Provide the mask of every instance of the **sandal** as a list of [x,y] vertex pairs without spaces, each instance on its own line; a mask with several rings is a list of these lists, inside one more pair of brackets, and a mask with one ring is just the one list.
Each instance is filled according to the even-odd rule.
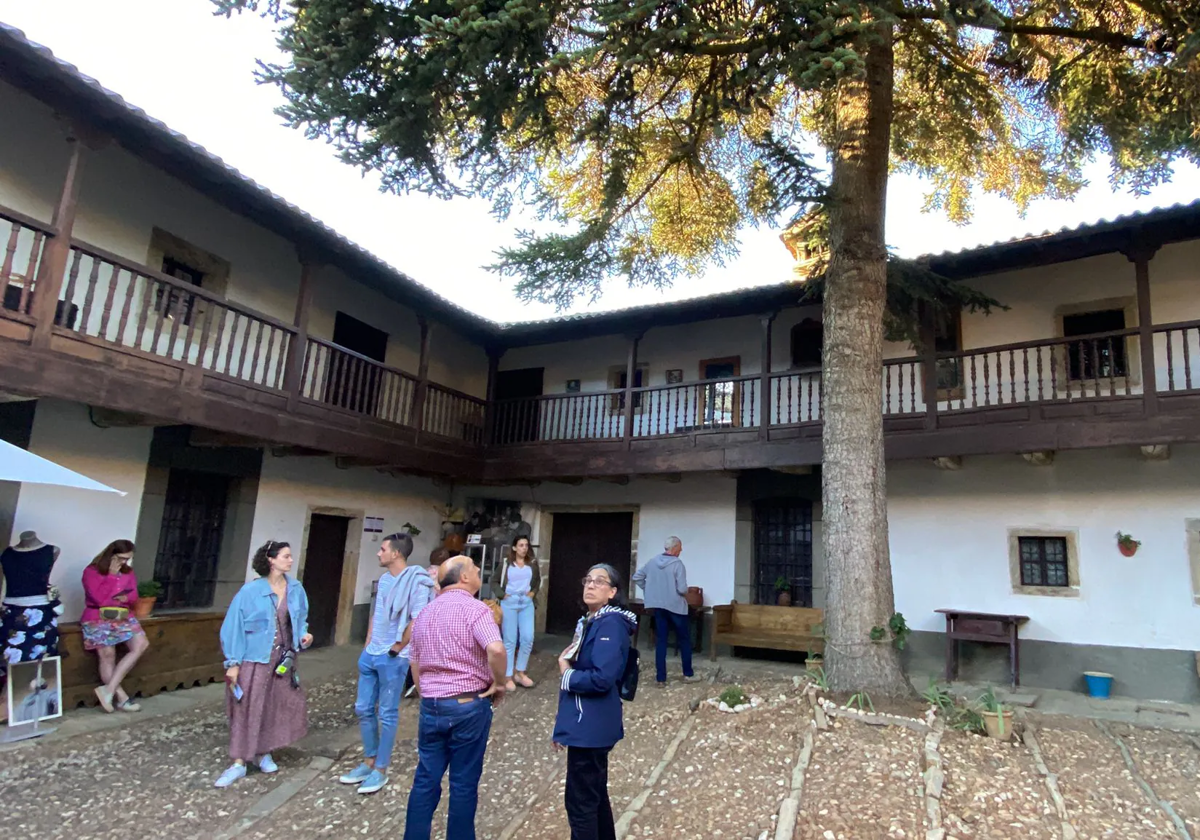
[[139,712],[141,708],[140,704],[129,699],[116,703],[115,708],[119,711],[132,713]]
[[100,686],[94,689],[94,692],[99,701],[100,705],[106,713],[111,713],[114,711],[113,700],[113,696],[104,686]]
[[517,684],[527,689],[531,689],[537,684],[526,675],[520,675],[514,678]]
[[513,680],[511,679],[506,681],[505,691],[510,692],[515,692],[516,686]]

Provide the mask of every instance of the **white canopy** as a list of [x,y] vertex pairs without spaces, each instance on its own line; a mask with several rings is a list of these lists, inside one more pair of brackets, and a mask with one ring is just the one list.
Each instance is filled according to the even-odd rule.
[[42,484],[117,493],[122,496],[127,495],[122,491],[116,490],[5,441],[0,440],[0,481],[7,481]]

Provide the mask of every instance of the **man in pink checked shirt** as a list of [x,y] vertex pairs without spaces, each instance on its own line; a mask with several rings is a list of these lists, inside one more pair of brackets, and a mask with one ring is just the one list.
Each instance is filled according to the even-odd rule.
[[441,591],[413,622],[410,656],[412,675],[421,696],[418,735],[419,760],[408,802],[404,840],[430,840],[433,815],[441,798],[441,780],[448,767],[450,796],[445,840],[474,840],[479,781],[492,719],[492,707],[504,699],[507,657],[500,633],[490,609],[476,597],[483,581],[472,559],[459,555],[440,565]]

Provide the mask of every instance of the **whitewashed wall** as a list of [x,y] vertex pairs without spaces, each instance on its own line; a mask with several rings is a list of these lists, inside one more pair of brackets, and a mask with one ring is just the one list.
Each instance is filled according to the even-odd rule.
[[[521,501],[524,516],[537,515],[543,506],[637,505],[639,509],[638,562],[644,563],[661,552],[668,536],[677,536],[685,543],[682,558],[686,566],[689,585],[703,587],[706,604],[729,603],[735,596],[735,548],[736,478],[717,474],[688,474],[677,484],[648,480],[633,480],[626,486],[590,481],[578,486],[543,484],[533,488],[457,488],[455,498],[480,497]],[[550,555],[550,545],[540,545],[542,555]],[[550,556],[550,572],[552,576],[554,559]],[[540,538],[535,529],[535,542]]]
[[[372,583],[381,574],[376,556],[380,539],[409,522],[422,531],[414,540],[414,562],[426,566],[430,552],[440,543],[440,515],[434,507],[447,501],[447,490],[435,487],[430,480],[411,477],[395,477],[367,469],[337,469],[333,460],[324,458],[276,457],[266,454],[263,461],[251,541],[252,552],[268,540],[289,541],[298,560],[297,574],[303,575],[305,526],[311,507],[338,508],[384,519],[383,532],[379,534],[351,533],[348,538],[359,540],[359,559],[355,598],[356,604],[369,603]],[[245,566],[246,580],[254,577],[247,557]]]
[[[44,398],[36,408],[29,451],[126,493],[123,497],[115,494],[31,484],[22,485],[14,521],[13,539],[25,530],[35,530],[43,541],[61,547],[61,553],[50,580],[59,587],[65,608],[64,621],[77,621],[84,607],[81,577],[84,568],[112,539],[135,539],[153,429],[147,427],[102,429],[90,423],[87,406]],[[154,557],[135,554],[134,567],[142,579],[152,579]]]
[[[1030,616],[1021,637],[1067,643],[1194,650],[1200,637],[1200,607],[1193,604],[1186,519],[1200,516],[1200,446],[1179,446],[1165,462],[1145,462],[1134,449],[1060,452],[1052,466],[1035,468],[1016,455],[966,459],[962,471],[943,471],[923,462],[889,463],[888,485],[891,552],[897,608],[914,630],[943,631],[944,619],[933,610],[951,608]],[[1010,528],[1073,529],[1078,531],[1080,588],[1078,597],[1013,595],[1009,567],[1008,532]],[[1144,543],[1134,559],[1122,557],[1114,541],[1118,528]]]

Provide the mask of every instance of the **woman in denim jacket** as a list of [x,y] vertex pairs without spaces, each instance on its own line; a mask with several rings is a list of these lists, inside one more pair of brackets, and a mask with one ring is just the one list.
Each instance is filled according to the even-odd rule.
[[278,771],[270,752],[300,740],[307,732],[306,700],[296,673],[295,653],[311,645],[312,637],[308,630],[308,600],[302,585],[288,574],[294,562],[289,543],[268,541],[255,552],[251,566],[260,577],[244,585],[232,600],[221,628],[220,637],[226,665],[227,707],[231,733],[229,753],[234,763],[221,774],[215,786],[225,788],[246,775],[248,762],[255,762],[264,773]]

